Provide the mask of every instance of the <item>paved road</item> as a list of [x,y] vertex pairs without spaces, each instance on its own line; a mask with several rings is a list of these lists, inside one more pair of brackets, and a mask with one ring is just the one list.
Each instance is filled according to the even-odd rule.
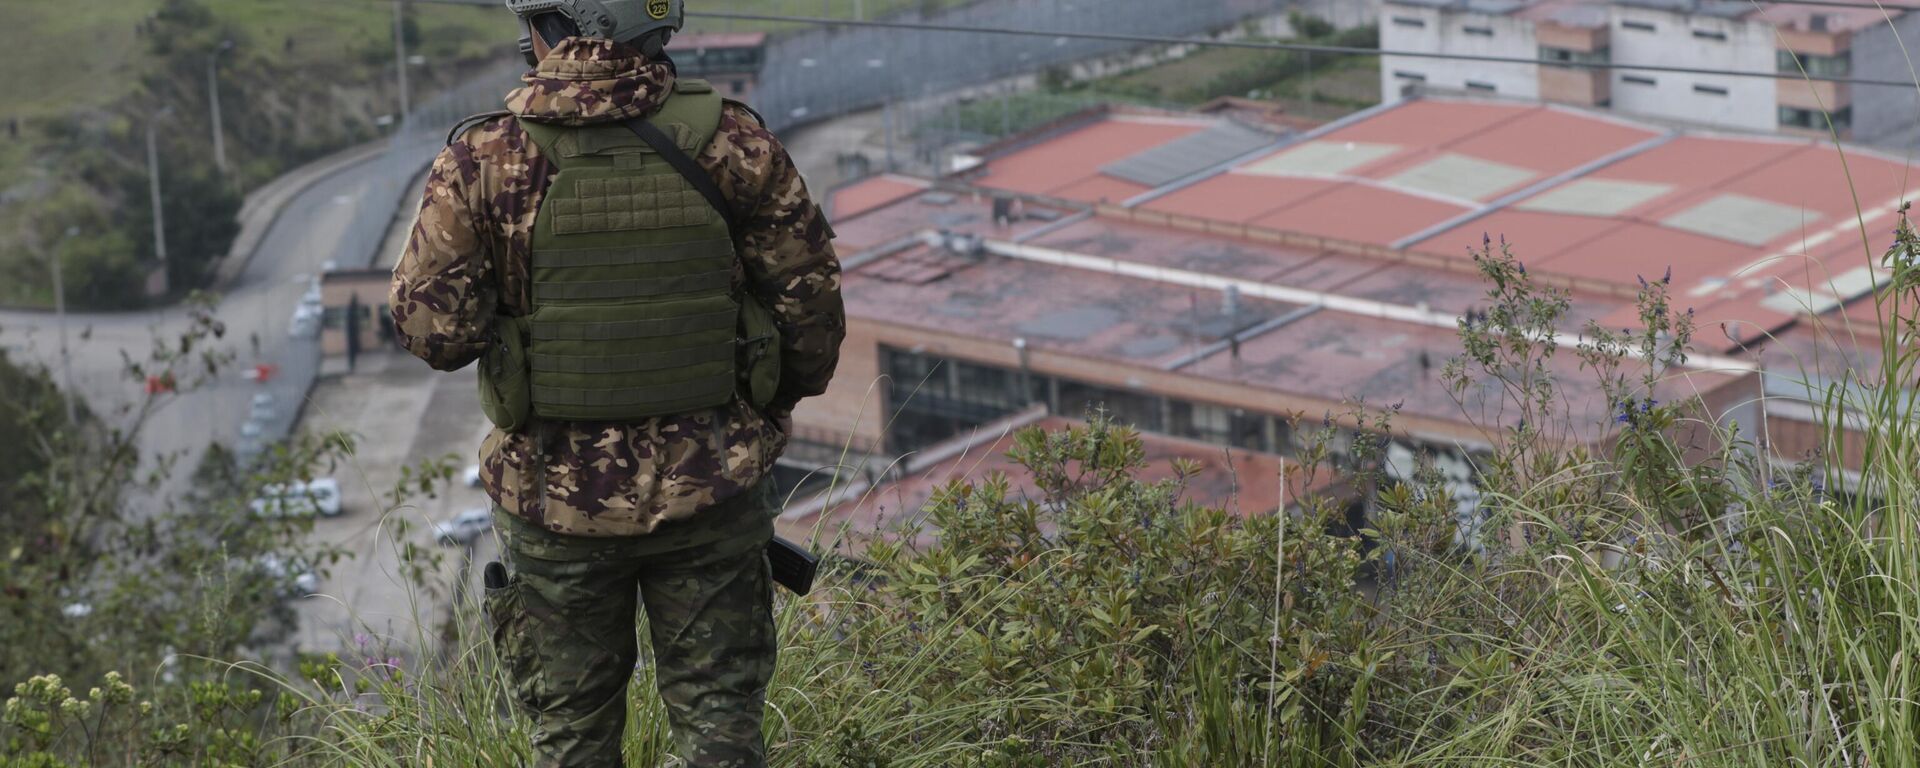
[[[316,362],[315,340],[289,338],[290,315],[323,263],[332,260],[353,266],[352,254],[371,251],[391,217],[399,191],[432,157],[434,142],[417,140],[339,171],[295,197],[268,231],[254,257],[217,306],[216,315],[228,329],[218,348],[235,354],[235,364],[204,387],[175,396],[163,396],[141,436],[141,449],[149,467],[157,456],[177,455],[185,476],[211,441],[236,444],[253,395],[264,387],[241,376],[242,370],[257,362],[279,365],[281,374],[263,388],[276,392],[277,419],[268,432],[283,431],[291,422]],[[114,426],[129,427],[145,396],[141,382],[126,378],[123,359],[146,360],[157,338],[176,338],[190,325],[184,309],[170,307],[152,311],[76,314],[68,318],[74,391]],[[0,311],[0,345],[59,372],[58,326],[53,314],[38,312]],[[158,498],[128,500],[138,506],[154,510],[184,486],[184,477],[177,477]],[[367,205],[376,200],[381,213],[370,240]]]

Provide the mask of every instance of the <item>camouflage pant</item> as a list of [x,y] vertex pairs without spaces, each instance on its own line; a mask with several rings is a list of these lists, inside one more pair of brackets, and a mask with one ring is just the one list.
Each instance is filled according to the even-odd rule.
[[510,573],[509,586],[487,593],[487,611],[494,624],[494,643],[511,678],[515,696],[535,720],[534,749],[539,768],[619,766],[627,712],[627,689],[637,663],[636,608],[646,609],[659,692],[664,700],[677,750],[690,768],[761,768],[765,763],[762,721],[766,688],[774,669],[777,647],[771,612],[771,583],[763,548],[771,536],[772,484],[765,483],[678,526],[667,526],[647,537],[599,539],[553,534],[496,511]]

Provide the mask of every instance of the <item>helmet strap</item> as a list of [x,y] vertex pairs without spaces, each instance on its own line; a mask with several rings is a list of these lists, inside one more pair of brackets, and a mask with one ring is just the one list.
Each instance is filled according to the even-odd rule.
[[662,29],[647,34],[634,41],[635,45],[648,61],[668,60],[665,50],[673,31],[669,29]]
[[536,54],[531,27],[528,23],[523,20],[522,27],[522,32],[518,40],[518,49],[529,66],[538,66],[539,58]]

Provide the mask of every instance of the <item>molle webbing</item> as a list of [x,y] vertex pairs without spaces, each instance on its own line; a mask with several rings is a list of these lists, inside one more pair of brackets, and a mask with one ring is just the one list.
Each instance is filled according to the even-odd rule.
[[535,325],[530,335],[533,341],[639,340],[669,337],[706,331],[729,330],[736,321],[734,310],[707,314],[648,320],[628,320],[573,322],[551,322]]
[[[539,211],[532,240],[532,310],[528,324],[528,358],[534,415],[547,419],[578,421],[633,421],[724,406],[737,394],[738,333],[741,307],[734,294],[735,256],[727,221],[675,168],[622,123],[567,128],[522,120],[528,134],[557,170]],[[717,130],[721,101],[698,81],[685,81],[649,121],[685,151],[697,156]]]

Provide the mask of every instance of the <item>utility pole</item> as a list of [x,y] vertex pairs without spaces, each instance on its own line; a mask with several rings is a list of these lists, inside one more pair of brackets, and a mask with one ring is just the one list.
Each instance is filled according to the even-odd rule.
[[156,127],[159,120],[169,114],[172,108],[168,106],[150,118],[147,125],[146,140],[147,160],[154,231],[155,252],[159,266],[157,295],[164,295],[169,289],[164,217],[162,205],[160,171],[157,154]]
[[229,170],[224,141],[217,73],[218,62],[222,54],[233,49],[235,43],[231,40],[226,40],[208,57],[207,77],[215,162],[218,170],[222,177],[226,177]]
[[[62,374],[62,385],[65,413],[69,428],[77,427],[77,418],[74,397],[68,338],[68,326],[64,295],[61,250],[57,248],[50,256],[59,337]],[[66,229],[66,238],[70,239],[78,234],[80,230],[77,226]]]
[[394,34],[399,105],[400,110],[395,123],[396,131],[404,123],[410,110],[410,100],[407,69],[407,56],[405,44],[404,23],[405,9],[404,0],[394,0]]
[[883,117],[885,153],[885,170],[890,173],[896,170],[894,142],[894,100],[890,95],[884,103]]

